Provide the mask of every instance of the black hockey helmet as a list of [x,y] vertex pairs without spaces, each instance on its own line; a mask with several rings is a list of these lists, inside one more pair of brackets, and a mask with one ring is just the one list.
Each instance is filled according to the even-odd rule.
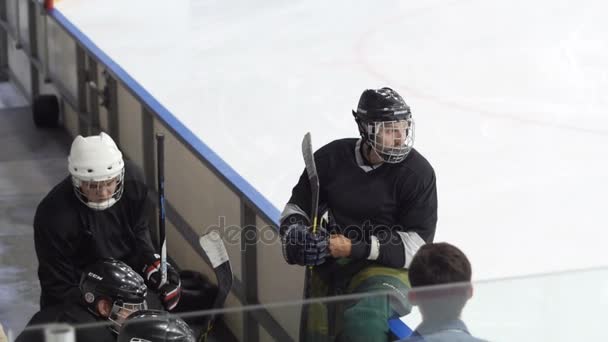
[[117,342],[147,341],[152,342],[195,342],[194,334],[188,325],[180,318],[167,312],[158,310],[144,310],[132,314],[125,322],[118,336]]
[[[392,163],[402,162],[413,147],[414,137],[414,124],[410,108],[396,91],[388,87],[384,87],[379,89],[368,89],[363,92],[360,97],[357,109],[352,111],[358,126],[363,141],[370,145],[385,162]],[[385,134],[379,136],[380,131]]]
[[91,312],[100,317],[97,306],[98,302],[103,298],[109,301],[112,305],[111,311],[106,318],[113,323],[111,327],[116,332],[128,315],[136,311],[147,308],[145,297],[147,292],[147,288],[142,277],[127,265],[121,261],[113,259],[103,259],[84,268],[79,285],[83,300],[85,304]]
[[142,277],[127,265],[121,261],[113,259],[104,259],[86,267],[81,277],[80,284],[80,288],[84,301],[88,304],[92,304],[100,297],[104,297],[109,298],[113,301],[120,301],[130,303],[140,303],[144,301],[147,290],[147,288]]
[[379,89],[367,89],[361,94],[357,108],[353,113],[357,121],[366,122],[391,121],[404,120],[410,118],[412,114],[410,108],[396,91],[388,87],[384,87]]

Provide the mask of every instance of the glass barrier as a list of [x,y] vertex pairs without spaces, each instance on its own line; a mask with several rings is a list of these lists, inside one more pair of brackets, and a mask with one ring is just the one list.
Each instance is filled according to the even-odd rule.
[[[54,312],[47,317],[61,317],[80,322],[72,325],[32,325],[25,329],[16,341],[21,342],[51,341],[55,342],[72,341],[81,342],[112,341],[114,332],[119,331],[119,341],[158,341],[153,338],[156,329],[186,332],[184,325],[175,318],[179,317],[190,328],[196,341],[201,341],[206,335],[208,341],[243,340],[246,334],[250,339],[254,333],[259,341],[296,341],[300,340],[315,341],[332,341],[336,340],[353,341],[359,336],[361,341],[370,340],[362,335],[366,333],[384,334],[389,317],[398,320],[398,316],[390,309],[391,305],[403,310],[398,302],[403,298],[397,298],[392,291],[379,291],[373,293],[338,296],[302,301],[285,302],[233,308],[183,313],[166,314],[149,311],[142,311],[130,314],[122,325],[120,314],[114,316],[114,320],[97,320],[92,314],[81,308],[68,306],[65,312]],[[253,317],[260,324],[252,329],[229,330],[224,322],[243,322],[245,316]],[[306,320],[308,328],[300,332],[301,319],[303,310],[309,313]],[[372,325],[375,317],[378,323],[375,329],[370,330],[367,326]],[[172,328],[166,329],[169,324]],[[91,323],[81,323],[87,321]]]
[[[26,338],[20,337],[19,341],[45,341],[103,341],[103,337],[114,338],[112,329],[120,330],[122,334],[130,334],[126,341],[144,341],[155,325],[166,330],[169,321],[174,332],[184,328],[173,316],[179,316],[188,324],[197,340],[205,334],[209,341],[239,340],[280,341],[360,341],[379,340],[393,341],[418,333],[426,337],[440,335],[446,340],[450,340],[451,334],[469,334],[482,339],[492,341],[571,341],[575,340],[608,341],[608,330],[603,326],[605,314],[608,309],[608,268],[477,282],[473,284],[456,284],[413,289],[405,298],[398,291],[384,291],[241,307],[174,314],[169,319],[163,315],[135,313],[126,319],[126,324],[118,325],[124,315],[115,315],[113,320],[96,321],[86,310],[75,310],[60,314],[81,323],[73,324],[74,337],[65,339],[70,333],[70,327],[61,325],[28,327],[23,334],[31,334]],[[307,313],[305,329],[300,330],[303,308]],[[256,326],[247,326],[243,317],[252,317]],[[241,327],[236,331],[229,330],[224,322],[231,322],[230,327]],[[411,313],[402,317],[396,317],[407,312],[411,307]],[[89,314],[89,323],[82,317]]]
[[[608,268],[558,273],[475,282],[472,289],[472,296],[464,308],[462,318],[473,335],[492,341],[574,341],[578,340],[599,341],[608,341],[608,331],[603,327],[605,313],[608,308]],[[421,320],[420,310],[416,309],[401,320],[415,327]]]

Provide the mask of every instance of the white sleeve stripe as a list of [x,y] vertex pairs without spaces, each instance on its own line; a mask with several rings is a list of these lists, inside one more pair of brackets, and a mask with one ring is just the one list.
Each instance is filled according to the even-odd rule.
[[281,214],[279,222],[281,222],[287,217],[294,214],[298,214],[303,216],[308,220],[310,221],[309,215],[302,209],[297,205],[292,203],[287,203],[282,213]]
[[159,271],[159,269],[157,268],[155,268],[153,269],[147,273],[146,272],[146,276],[147,280],[150,280],[151,276],[155,273]]
[[398,233],[404,245],[405,257],[405,263],[404,268],[409,268],[410,262],[411,264],[412,259],[420,247],[421,247],[426,243],[417,233],[413,232],[403,232],[399,231]]
[[372,235],[371,238],[370,252],[368,258],[366,259],[371,260],[377,260],[379,256],[380,249],[380,245],[379,241],[377,237]]

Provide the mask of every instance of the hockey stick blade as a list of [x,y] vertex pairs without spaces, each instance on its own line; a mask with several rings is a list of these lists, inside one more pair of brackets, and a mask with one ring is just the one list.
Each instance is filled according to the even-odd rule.
[[[221,308],[224,304],[227,297],[231,290],[233,281],[233,276],[229,259],[225,246],[221,238],[217,232],[213,231],[200,237],[199,242],[202,250],[211,263],[217,280],[218,292],[213,304],[213,309]],[[215,315],[208,316],[207,326],[201,333],[198,340],[199,342],[203,342],[207,340],[208,335],[212,329],[213,323],[215,319]]]
[[214,302],[214,309],[223,306],[224,302],[232,287],[233,281],[233,276],[229,258],[222,240],[217,232],[211,232],[200,237],[199,242],[202,249],[209,259],[215,272],[218,284],[218,294]]
[[315,162],[312,147],[311,136],[310,132],[307,132],[304,137],[302,143],[302,153],[304,160],[307,173],[311,189],[311,196],[312,200],[311,207],[311,217],[313,233],[316,233],[318,218],[319,186],[319,180],[318,176]]

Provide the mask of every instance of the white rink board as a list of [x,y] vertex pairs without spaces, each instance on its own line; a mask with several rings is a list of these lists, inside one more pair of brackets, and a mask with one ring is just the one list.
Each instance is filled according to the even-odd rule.
[[482,279],[608,265],[608,253],[603,252],[606,239],[605,197],[608,192],[608,115],[608,22],[604,19],[608,4],[600,1],[438,1],[258,1],[62,0],[55,5],[62,13],[281,211],[304,167],[299,146],[304,133],[311,130],[315,149],[336,138],[358,135],[350,113],[363,89],[388,85],[399,91],[411,106],[417,123],[416,146],[432,163],[438,176],[439,214],[436,241],[450,241],[463,249],[473,261],[475,279]]

